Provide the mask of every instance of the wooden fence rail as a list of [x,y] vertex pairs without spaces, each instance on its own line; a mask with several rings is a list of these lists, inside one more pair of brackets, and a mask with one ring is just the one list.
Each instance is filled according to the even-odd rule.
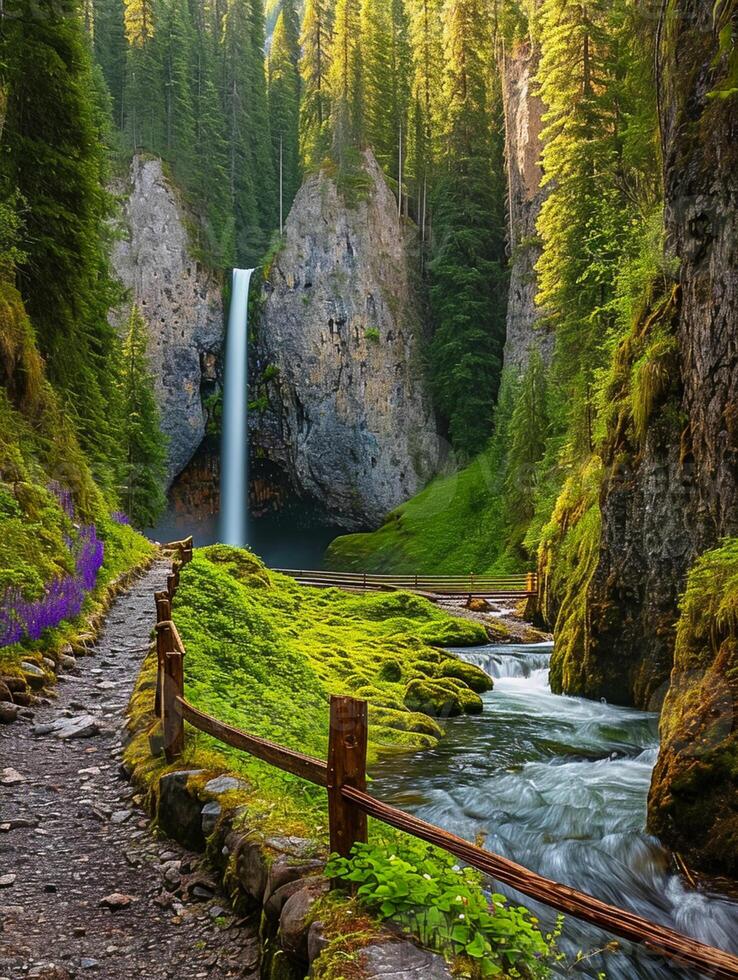
[[171,606],[178,583],[181,566],[191,558],[191,548],[180,547],[178,567],[169,579],[167,592],[156,593],[158,674],[156,711],[161,718],[166,759],[173,762],[183,750],[186,723],[275,767],[326,788],[328,796],[330,850],[347,857],[355,843],[367,841],[367,816],[371,817],[448,851],[461,861],[561,913],[572,916],[671,959],[676,965],[693,969],[704,975],[722,980],[738,980],[738,957],[545,877],[373,797],[366,790],[367,702],[349,697],[331,696],[328,756],[327,762],[307,756],[226,724],[192,706],[184,697],[184,647],[171,617]]
[[395,590],[400,589],[422,592],[430,597],[462,596],[504,599],[526,598],[537,594],[538,583],[536,572],[504,576],[472,574],[468,575],[408,575],[338,572],[319,570],[278,568],[273,570],[289,576],[303,584],[320,587],[334,587],[352,590]]

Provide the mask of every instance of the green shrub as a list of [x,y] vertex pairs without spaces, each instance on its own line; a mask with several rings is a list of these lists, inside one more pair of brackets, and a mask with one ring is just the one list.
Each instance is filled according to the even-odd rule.
[[473,975],[480,977],[502,976],[543,977],[550,975],[546,959],[554,955],[552,936],[545,939],[538,929],[535,919],[525,907],[511,905],[503,895],[493,894],[488,898],[483,890],[481,874],[470,868],[459,868],[452,856],[413,838],[398,835],[398,840],[355,845],[349,859],[333,856],[325,870],[329,877],[345,881],[355,887],[358,900],[380,918],[395,923],[404,931],[419,938],[423,944],[451,959],[461,957],[472,964]]

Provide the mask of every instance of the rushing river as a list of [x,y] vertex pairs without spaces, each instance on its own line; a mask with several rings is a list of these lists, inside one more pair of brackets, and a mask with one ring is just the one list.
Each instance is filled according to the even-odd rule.
[[[495,678],[495,690],[486,695],[484,715],[449,720],[446,736],[434,751],[387,760],[373,770],[372,792],[383,799],[472,841],[481,831],[485,836],[485,847],[549,877],[722,948],[738,952],[738,904],[715,892],[690,890],[673,871],[669,854],[644,831],[648,788],[657,752],[657,716],[585,699],[553,695],[547,683],[551,644],[532,646],[492,646],[457,650],[460,657],[479,666]],[[597,953],[612,937],[567,918],[560,946],[570,957],[578,950],[591,955],[565,975],[596,977],[599,969],[616,980],[697,976],[622,943],[620,952]],[[550,910],[503,886],[494,887],[533,908],[546,926],[555,919]]]

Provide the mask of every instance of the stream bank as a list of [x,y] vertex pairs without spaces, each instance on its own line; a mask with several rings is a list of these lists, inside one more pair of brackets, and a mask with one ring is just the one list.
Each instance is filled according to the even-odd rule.
[[[483,695],[485,710],[481,716],[449,719],[445,738],[427,752],[400,759],[388,759],[373,768],[373,792],[386,801],[471,840],[483,834],[485,847],[547,876],[733,953],[738,949],[738,903],[706,885],[695,891],[675,873],[670,854],[645,829],[647,793],[658,750],[658,716],[581,698],[552,695],[547,681],[551,643],[457,649],[458,656],[481,667],[495,679],[494,691]],[[695,977],[644,951],[619,942],[619,952],[604,949],[613,937],[567,918],[560,944],[568,956],[599,951],[576,967],[574,975],[596,978],[601,969],[613,980]],[[545,925],[555,924],[552,911],[496,883],[494,890],[514,897],[535,911]]]

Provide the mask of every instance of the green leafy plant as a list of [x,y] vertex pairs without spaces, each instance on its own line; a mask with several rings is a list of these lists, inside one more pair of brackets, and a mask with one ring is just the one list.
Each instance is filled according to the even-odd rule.
[[482,886],[483,876],[473,869],[459,867],[452,856],[412,838],[401,837],[394,841],[355,845],[349,859],[333,855],[326,867],[326,875],[354,885],[358,900],[382,919],[392,921],[433,949],[450,958],[461,957],[470,963],[473,975],[480,977],[502,976],[543,977],[550,975],[547,961],[552,955],[557,931],[544,938],[537,926],[537,921],[525,907],[510,905],[503,895],[486,893]]
[[370,327],[365,330],[364,335],[366,340],[375,343],[379,343],[380,339],[380,333],[377,327]]

